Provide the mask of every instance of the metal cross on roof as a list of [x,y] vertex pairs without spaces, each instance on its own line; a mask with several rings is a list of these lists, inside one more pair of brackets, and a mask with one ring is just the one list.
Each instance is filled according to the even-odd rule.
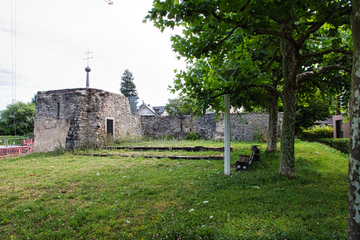
[[93,52],[89,52],[89,50],[84,54],[87,54],[87,58],[82,59],[85,60],[87,60],[87,66],[89,66],[89,59],[92,59],[94,57],[89,57],[89,54]]
[[85,69],[86,73],[87,71],[86,80],[86,86],[88,89],[89,85],[89,73],[91,70],[91,68],[89,66],[89,59],[91,59],[94,57],[89,57],[89,54],[93,52],[89,52],[89,49],[86,54],[85,52],[86,55],[87,53],[87,58],[82,59],[85,60],[87,60],[87,67]]

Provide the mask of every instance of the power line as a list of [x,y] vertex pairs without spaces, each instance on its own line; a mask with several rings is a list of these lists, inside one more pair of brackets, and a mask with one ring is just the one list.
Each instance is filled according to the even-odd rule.
[[11,2],[11,46],[12,66],[12,101],[14,113],[13,112],[14,120],[14,134],[16,137],[16,119],[15,121],[16,113],[15,109],[16,97],[16,68],[17,64],[16,59],[17,53],[16,48],[17,50],[17,46],[16,41],[17,43],[16,34],[16,0],[10,0]]

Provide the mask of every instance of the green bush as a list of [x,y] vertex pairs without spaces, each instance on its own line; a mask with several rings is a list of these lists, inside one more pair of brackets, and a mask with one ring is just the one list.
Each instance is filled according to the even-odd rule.
[[186,139],[189,140],[199,140],[200,138],[200,134],[196,132],[187,132],[186,135]]
[[166,140],[173,140],[174,138],[173,134],[171,133],[170,133],[164,136],[165,141]]
[[263,133],[261,130],[262,129],[258,126],[257,125],[257,129],[254,133],[254,141],[259,143],[263,142],[267,142],[267,138]]
[[349,152],[349,139],[347,138],[339,138],[335,139],[331,138],[323,138],[321,139],[317,139],[317,142],[325,144],[342,152],[343,153],[348,154]]
[[303,131],[299,136],[302,141],[310,141],[308,142],[317,141],[318,139],[329,138],[333,138],[333,127],[329,126],[315,126],[311,128]]

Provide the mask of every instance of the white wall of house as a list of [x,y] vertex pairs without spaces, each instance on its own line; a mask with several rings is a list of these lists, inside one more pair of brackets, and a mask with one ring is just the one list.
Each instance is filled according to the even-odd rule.
[[137,114],[138,115],[155,115],[154,112],[153,112],[146,107],[144,107],[144,108],[140,110]]

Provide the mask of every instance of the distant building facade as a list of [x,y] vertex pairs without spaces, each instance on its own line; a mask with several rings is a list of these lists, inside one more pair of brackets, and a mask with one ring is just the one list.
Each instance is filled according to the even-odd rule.
[[341,115],[334,115],[333,118],[334,136],[334,138],[349,138],[350,128],[350,122],[348,121],[346,121],[345,117]]
[[149,105],[143,104],[142,104],[136,114],[136,115],[145,116],[168,116],[168,114],[165,109],[165,106],[159,106],[153,107]]

